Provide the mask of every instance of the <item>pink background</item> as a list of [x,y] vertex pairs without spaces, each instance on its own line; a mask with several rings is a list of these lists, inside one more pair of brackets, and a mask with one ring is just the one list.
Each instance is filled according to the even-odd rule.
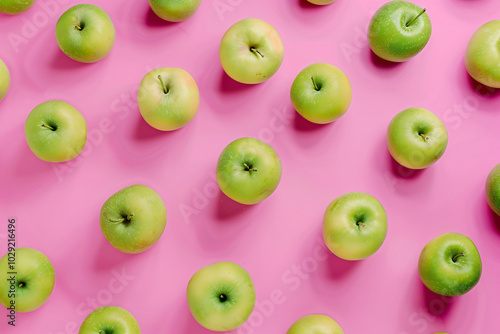
[[[482,23],[498,18],[498,0],[420,0],[416,3],[427,8],[433,24],[432,38],[423,52],[410,61],[394,66],[372,56],[366,41],[366,27],[373,13],[385,0],[339,0],[330,6],[313,6],[302,0],[204,0],[198,12],[189,20],[176,24],[162,22],[149,9],[147,1],[87,1],[106,10],[116,26],[116,44],[108,57],[96,64],[80,64],[64,56],[56,44],[54,29],[58,17],[77,1],[39,0],[31,10],[19,16],[0,15],[0,56],[8,65],[12,78],[10,92],[0,104],[1,154],[0,253],[6,252],[7,217],[16,216],[18,245],[39,249],[51,259],[56,271],[56,288],[46,304],[34,312],[18,315],[16,329],[6,326],[5,310],[1,312],[0,333],[74,333],[92,308],[111,304],[126,308],[136,316],[143,333],[210,333],[192,319],[184,293],[190,276],[203,266],[220,261],[232,261],[244,266],[255,282],[258,305],[247,324],[233,333],[284,333],[295,320],[308,314],[325,313],[338,321],[346,333],[431,333],[442,331],[458,334],[499,332],[500,221],[487,207],[483,188],[487,174],[500,160],[500,95],[470,80],[462,63],[469,38]],[[371,259],[348,263],[326,253],[321,234],[323,210],[334,198],[351,190],[371,193],[386,207],[390,229],[383,247]],[[97,223],[101,206],[111,194],[135,182],[150,186],[164,198],[168,212],[167,228],[158,243],[144,254],[128,255],[115,250],[104,238]],[[219,192],[213,178],[218,155],[230,141],[243,136],[254,136],[271,144],[282,158],[283,178],[274,195],[258,205],[247,207],[233,202]],[[264,19],[276,27],[285,45],[285,61],[276,76],[261,85],[244,86],[226,77],[217,58],[220,38],[230,25],[248,16]],[[460,232],[472,238],[483,257],[483,275],[477,287],[464,296],[450,299],[431,294],[418,279],[417,260],[422,247],[433,238],[445,232]],[[155,67],[182,67],[191,73],[199,85],[202,105],[195,119],[183,129],[168,134],[153,129],[142,120],[136,102],[136,92],[142,76]],[[84,152],[70,163],[52,164],[38,160],[29,149],[24,138],[24,119],[37,104],[57,98],[74,105],[85,116],[90,134]],[[395,114],[410,106],[430,109],[441,118],[449,130],[449,147],[440,161],[424,171],[409,171],[396,164],[387,152],[385,137],[388,123]],[[319,126],[308,123],[295,113],[288,96],[292,80],[303,67],[315,62],[328,62],[343,69],[353,85],[353,102],[347,114],[334,124]],[[8,40],[23,38],[20,45]]]

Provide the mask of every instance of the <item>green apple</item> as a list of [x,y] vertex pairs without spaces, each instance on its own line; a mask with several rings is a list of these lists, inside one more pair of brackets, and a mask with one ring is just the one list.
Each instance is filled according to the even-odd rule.
[[198,9],[201,3],[201,0],[149,0],[150,7],[156,15],[164,20],[172,22],[178,22],[183,21],[191,17]]
[[222,67],[227,74],[236,81],[247,84],[256,84],[266,81],[276,73],[282,64],[284,55],[284,49],[282,41],[278,33],[274,27],[265,21],[253,18],[247,18],[236,23],[229,28],[222,38],[219,49],[219,55]]
[[387,132],[387,143],[389,151],[392,156],[397,162],[405,167],[412,169],[422,169],[430,166],[440,159],[446,149],[448,141],[448,134],[445,126],[438,117],[428,110],[420,108],[408,108],[397,114],[390,123]]
[[160,196],[152,189],[143,185],[136,184],[126,187],[115,193],[103,204],[100,214],[100,227],[106,239],[117,249],[126,253],[140,253],[152,247],[159,239],[163,233],[166,226],[167,216],[166,208],[164,203]]
[[187,299],[189,307],[193,316],[199,324],[208,329],[214,331],[229,331],[237,328],[244,324],[252,313],[256,302],[256,298],[255,289],[251,278],[247,271],[237,264],[229,262],[220,262],[202,268],[193,275],[190,280],[187,287]]
[[25,134],[28,145],[34,154],[39,158],[48,162],[61,162],[68,161],[76,157],[83,149],[86,143],[87,133],[87,126],[85,120],[80,112],[72,106],[67,103],[60,101],[49,101],[39,105],[32,110],[27,119],[25,125]]
[[140,334],[141,332],[138,323],[132,314],[123,308],[115,306],[105,306],[97,309],[90,313],[83,322],[77,334]]
[[288,329],[287,334],[344,334],[343,330],[336,321],[329,317],[325,315],[316,314],[303,317],[299,319]]
[[368,40],[370,47],[375,54],[383,59],[394,62],[403,62],[415,56],[425,47],[429,40],[432,32],[431,22],[424,9],[410,2],[397,0],[388,2],[379,9],[372,18],[368,28]]
[[349,80],[342,70],[329,64],[323,63],[315,63],[304,68],[297,76],[292,84],[290,96],[293,105],[297,112],[310,122],[320,124],[324,124],[332,122],[336,120],[346,113],[351,103],[352,97],[352,88]]
[[496,88],[500,88],[500,54],[499,50],[500,46],[500,20],[494,20],[484,24],[474,33],[469,42],[466,50],[465,63],[466,68],[471,77],[484,85]]
[[216,176],[217,182],[222,192],[232,199],[242,204],[250,205],[258,203],[269,197],[276,189],[281,179],[282,171],[281,162],[277,154],[271,146],[257,139],[249,137],[244,137],[236,140],[227,145],[220,155],[216,170]]
[[115,28],[110,18],[105,11],[96,6],[88,4],[79,4],[68,9],[59,19],[56,25],[56,38],[59,46],[64,53],[71,58],[77,61],[85,63],[93,63],[102,59],[108,55],[114,45],[115,37]]
[[200,102],[200,97],[198,88],[196,83],[192,76],[186,71],[180,68],[158,68],[145,75],[141,82],[138,93],[138,103],[141,114],[146,122],[153,127],[159,130],[168,131],[175,130],[184,126],[190,122],[195,116],[198,110]]
[[5,63],[0,59],[0,102],[5,97],[8,91],[10,84],[10,74],[8,69]]
[[318,5],[325,5],[330,4],[336,1],[334,0],[308,0],[310,3]]
[[380,248],[384,241],[387,233],[387,216],[383,207],[377,199],[368,194],[360,192],[351,192],[338,197],[330,203],[325,212],[323,220],[323,237],[327,246],[333,254],[345,260],[360,260],[368,257],[372,255]]
[[32,7],[36,0],[1,0],[0,3],[0,13],[2,13],[10,15],[16,15],[22,13],[26,11]]
[[491,209],[498,215],[500,215],[500,163],[492,169],[487,178],[486,183],[486,187],[485,191],[486,193],[487,201]]
[[[47,301],[53,290],[55,282],[55,272],[51,262],[42,252],[32,248],[20,247],[4,255],[0,260],[0,304],[9,309],[14,305],[16,312],[29,312],[37,309]],[[10,274],[14,272],[18,274]]]
[[423,249],[420,255],[418,263],[418,269],[422,282],[434,293],[446,296],[456,296],[465,294],[473,288],[478,282],[481,276],[482,270],[482,265],[479,253],[475,245],[469,238],[464,235],[456,233],[447,233],[437,237],[429,242]]

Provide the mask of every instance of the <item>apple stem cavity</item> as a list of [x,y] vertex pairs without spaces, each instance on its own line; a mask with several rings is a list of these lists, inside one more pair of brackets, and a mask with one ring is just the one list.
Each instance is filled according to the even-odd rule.
[[457,262],[458,258],[463,257],[464,255],[464,253],[462,252],[453,256],[452,260],[454,263]]
[[244,165],[246,171],[252,171],[257,172],[257,168],[250,168],[250,166],[246,163],[242,164]]
[[103,215],[108,221],[116,223],[121,223],[126,222],[124,221],[130,222],[134,214],[133,212],[129,214],[128,214],[126,218],[114,219],[110,218],[106,212],[104,212]]
[[54,130],[56,129],[51,126],[46,124],[42,124],[41,126],[46,128],[52,131],[56,131]]
[[227,300],[227,296],[223,294],[222,293],[219,297],[219,298],[221,302],[225,302]]
[[254,47],[250,47],[250,51],[259,55],[260,55],[261,58],[264,58],[264,55],[258,50]]
[[162,88],[164,92],[164,94],[168,94],[169,91],[167,87],[166,89],[166,86],[165,86],[163,81],[161,75],[158,75],[158,78],[161,84]]
[[83,28],[79,25],[81,24],[76,24],[75,27],[76,29],[81,31]]
[[407,23],[406,22],[406,27],[408,27],[416,21],[420,16],[426,12],[426,8],[422,9],[420,13],[415,17]]
[[24,283],[21,283],[18,285],[20,289],[22,287],[24,286]]
[[313,83],[315,90],[318,91],[320,90],[318,86],[316,84],[314,80],[314,78],[315,77],[311,76],[311,79]]

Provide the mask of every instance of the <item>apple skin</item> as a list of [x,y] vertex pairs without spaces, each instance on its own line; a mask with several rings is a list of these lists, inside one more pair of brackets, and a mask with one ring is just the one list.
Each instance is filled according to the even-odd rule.
[[287,332],[287,334],[344,334],[343,330],[337,322],[331,318],[325,315],[315,314],[317,315],[310,315],[303,317],[299,319],[291,326]]
[[323,220],[323,236],[325,243],[332,253],[345,260],[351,261],[364,259],[372,255],[380,248],[384,241],[387,233],[387,216],[385,210],[378,200],[372,196],[368,194],[360,192],[351,192],[338,197],[330,203],[325,212]]
[[61,162],[68,161],[76,157],[83,149],[86,143],[87,135],[87,126],[85,120],[79,111],[67,103],[60,101],[49,101],[39,105],[32,110],[27,119],[25,125],[25,134],[28,145],[34,154],[42,160],[49,162]]
[[325,5],[330,4],[336,1],[337,0],[306,0],[309,2],[313,4],[320,5]]
[[198,9],[201,3],[201,0],[149,0],[150,7],[156,15],[164,20],[172,22],[180,22],[185,20],[191,17]]
[[[227,331],[235,329],[243,325],[252,313],[256,302],[256,298],[255,289],[251,278],[247,271],[237,264],[229,262],[220,262],[202,268],[193,275],[190,280],[187,287],[187,299],[192,315],[201,326],[213,331]],[[222,295],[226,300],[220,299]]]
[[[138,92],[138,102],[140,111],[142,116],[147,123],[158,130],[166,131],[170,131],[178,129],[189,123],[196,116],[200,103],[200,97],[197,85],[193,77],[186,71],[180,68],[159,68],[149,72],[142,80]],[[162,81],[157,77],[161,75]]]
[[482,84],[491,87],[500,88],[500,58],[499,54],[500,36],[500,20],[494,20],[484,24],[474,33],[469,42],[466,50],[465,63],[466,68],[471,77]]
[[[370,47],[377,56],[388,61],[397,62],[403,62],[417,55],[426,45],[430,38],[432,30],[431,22],[428,15],[424,13],[417,18],[414,22],[410,22],[422,11],[422,8],[410,2],[395,0],[387,3],[377,10],[370,22],[368,30],[368,39]],[[407,27],[405,24],[412,23]]]
[[[48,300],[54,288],[55,280],[55,272],[51,262],[42,252],[32,248],[20,247],[15,250],[15,272],[17,272],[15,283],[16,296],[15,301],[16,312],[30,312],[39,308]],[[0,260],[0,304],[8,308],[10,304],[10,299],[8,296],[10,288],[10,282],[8,280],[11,276],[8,261],[8,254],[5,254]],[[22,282],[23,286],[19,287]]]
[[79,4],[68,9],[59,19],[56,25],[56,38],[59,46],[64,53],[69,57],[77,61],[85,63],[94,63],[102,59],[108,55],[114,45],[115,37],[115,28],[110,18],[106,12],[100,8],[96,6],[88,4]]
[[1,0],[0,3],[0,13],[2,13],[10,15],[15,15],[20,14],[26,11],[31,8],[34,4],[36,0]]
[[269,197],[275,190],[279,184],[282,174],[282,169],[281,162],[277,154],[271,146],[257,139],[249,137],[244,137],[231,142],[222,152],[219,157],[216,172],[216,176],[217,182],[222,192],[232,199],[242,204],[250,205],[258,203]]
[[264,82],[274,75],[278,70],[283,62],[284,54],[284,49],[282,41],[278,33],[274,27],[268,23],[259,19],[251,18],[247,18],[236,23],[229,28],[224,35],[221,41],[219,49],[219,55],[222,67],[228,76],[241,83],[248,84],[255,84]]
[[0,59],[0,101],[4,99],[9,89],[10,85],[10,74],[8,69],[5,63]]
[[336,67],[325,63],[315,63],[304,68],[297,76],[292,84],[290,96],[293,105],[299,114],[309,121],[318,124],[325,124],[330,123],[336,120],[346,113],[352,101],[352,88],[349,80],[343,71]]
[[412,169],[420,169],[427,168],[441,158],[445,151],[448,143],[448,136],[447,129],[438,117],[428,110],[420,108],[408,108],[397,114],[390,123],[387,132],[387,143],[389,152],[397,162],[405,167]]
[[117,249],[123,252],[133,254],[143,252],[152,247],[159,239],[163,233],[166,226],[167,216],[166,208],[164,203],[160,196],[152,189],[143,185],[136,184],[124,188],[114,194],[103,204],[100,214],[100,223],[101,229],[106,239]]
[[123,308],[115,306],[105,306],[97,309],[90,313],[83,322],[77,334],[97,334],[102,332],[104,334],[108,333],[119,334],[141,334],[141,332],[138,323],[132,314]]
[[491,209],[498,215],[500,215],[500,163],[492,169],[487,178],[486,183],[485,191],[486,193],[487,201]]
[[[456,233],[447,233],[437,237],[429,242],[423,249],[420,255],[418,265],[418,269],[421,280],[430,290],[437,294],[447,296],[457,296],[465,294],[473,288],[479,281],[482,271],[482,265],[479,253],[475,245],[469,238],[464,235]],[[455,261],[452,260],[456,257]]]

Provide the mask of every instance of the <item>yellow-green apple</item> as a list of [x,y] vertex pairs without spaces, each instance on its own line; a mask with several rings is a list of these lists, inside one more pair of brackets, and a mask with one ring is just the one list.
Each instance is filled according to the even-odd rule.
[[193,77],[186,71],[180,68],[158,68],[147,73],[142,80],[138,92],[138,102],[140,111],[142,116],[147,123],[158,130],[167,131],[175,130],[184,126],[190,122],[195,116],[198,110],[200,102],[200,97],[197,85]]
[[53,265],[47,257],[41,252],[32,248],[21,247],[10,251],[0,259],[0,304],[10,310],[15,309],[15,312],[29,312],[37,309],[47,301],[53,290],[55,282],[55,273]]
[[22,13],[26,11],[32,7],[36,0],[1,0],[0,3],[0,13],[2,13],[10,15],[16,15]]
[[276,189],[281,179],[282,171],[281,161],[273,148],[269,145],[257,139],[249,137],[246,137],[235,140],[225,147],[219,157],[216,172],[216,176],[217,182],[222,192],[232,199],[240,203],[249,205],[258,203],[269,197]]
[[421,280],[434,293],[446,296],[456,296],[465,294],[473,288],[479,281],[482,271],[482,262],[478,251],[475,245],[467,236],[456,233],[447,233],[437,237],[429,242],[423,249],[420,255],[418,263],[418,269]]
[[224,35],[221,41],[219,49],[219,55],[222,67],[227,74],[236,81],[247,84],[256,84],[266,81],[276,73],[282,64],[284,55],[284,49],[282,41],[278,33],[274,27],[268,23],[259,19],[251,18],[247,18],[236,23],[229,28]]
[[126,253],[140,253],[152,247],[160,238],[166,226],[167,216],[166,208],[164,203],[160,196],[152,189],[143,185],[136,184],[124,188],[114,194],[103,204],[100,214],[100,227],[106,239],[117,249]]
[[149,0],[150,7],[156,15],[164,20],[172,22],[178,22],[183,21],[191,17],[198,9],[201,3],[201,0]]
[[115,28],[110,18],[106,12],[100,8],[96,6],[88,4],[79,4],[68,9],[58,20],[56,26],[56,38],[59,46],[64,53],[71,58],[77,61],[85,63],[93,63],[102,59],[108,55],[114,45],[115,37]]
[[90,313],[83,322],[77,334],[140,334],[141,332],[138,323],[132,314],[123,308],[115,306],[105,306],[97,309]]
[[491,209],[498,215],[500,215],[500,163],[492,169],[487,178],[486,183],[485,191],[486,193],[487,201]]
[[330,4],[336,1],[334,0],[306,0],[313,4],[320,5],[325,5]]
[[471,77],[484,85],[500,89],[500,20],[494,20],[484,24],[474,33],[469,42],[466,50],[465,63],[466,68]]
[[39,105],[32,110],[27,119],[25,125],[25,134],[28,145],[34,154],[39,158],[48,162],[62,162],[70,160],[76,157],[83,149],[86,143],[87,133],[87,126],[85,120],[80,112],[72,106],[67,103],[60,101],[49,101]]
[[344,334],[343,330],[337,322],[331,318],[325,315],[317,314],[315,315],[310,315],[303,317],[299,319],[288,329],[287,334]]
[[387,233],[387,216],[383,207],[377,199],[368,194],[360,192],[351,192],[338,197],[329,204],[324,214],[323,223],[323,237],[326,244],[332,253],[341,258],[347,260],[360,260],[368,257],[372,255],[380,248],[384,241]]
[[0,59],[0,102],[5,97],[8,91],[10,84],[10,74],[8,69],[5,63]]
[[297,112],[310,122],[320,124],[324,124],[332,122],[336,120],[346,113],[351,103],[352,97],[352,88],[349,80],[343,71],[336,67],[325,63],[315,63],[304,68],[297,76],[292,84],[290,96],[293,105]]
[[425,47],[429,40],[432,32],[431,22],[425,10],[417,5],[410,2],[397,0],[388,2],[378,9],[370,21],[368,31],[368,39],[370,47],[375,54],[383,59],[394,62],[403,62],[415,56]]
[[193,316],[200,325],[212,331],[228,331],[233,330],[243,325],[252,313],[256,302],[256,295],[254,286],[251,278],[247,271],[237,264],[230,262],[219,262],[202,268],[195,273],[191,278],[187,287],[187,299],[189,307]]
[[412,169],[422,169],[428,167],[433,164],[442,157],[446,149],[448,141],[448,134],[445,126],[437,116],[428,110],[421,108],[408,108],[399,113],[393,118],[388,127],[387,134],[387,143],[389,151],[392,156],[397,162],[405,167]]

